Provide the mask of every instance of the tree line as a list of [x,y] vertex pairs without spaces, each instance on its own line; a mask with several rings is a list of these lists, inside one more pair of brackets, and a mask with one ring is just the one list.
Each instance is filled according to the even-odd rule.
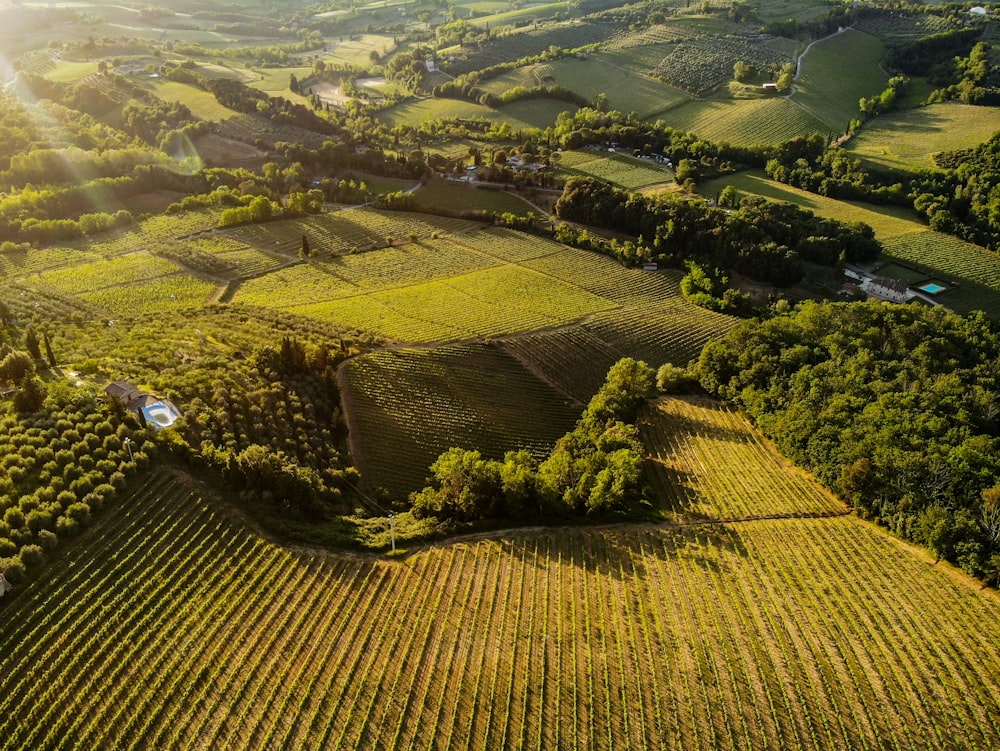
[[622,245],[619,259],[630,264],[651,262],[680,267],[685,261],[711,264],[780,286],[787,286],[798,282],[804,274],[804,261],[832,266],[843,261],[860,262],[876,259],[881,249],[870,226],[859,223],[849,224],[819,217],[794,205],[773,203],[757,197],[744,197],[735,210],[727,211],[689,200],[651,198],[626,192],[593,178],[583,177],[569,180],[553,211],[561,219],[603,228],[639,238],[635,244]]
[[701,385],[711,393],[738,405],[786,456],[805,467],[859,511],[902,536],[928,546],[939,558],[950,560],[975,576],[991,579],[1000,574],[1000,406],[1000,330],[980,313],[962,317],[940,308],[874,303],[804,303],[794,312],[768,320],[745,322],[705,346],[694,371]]

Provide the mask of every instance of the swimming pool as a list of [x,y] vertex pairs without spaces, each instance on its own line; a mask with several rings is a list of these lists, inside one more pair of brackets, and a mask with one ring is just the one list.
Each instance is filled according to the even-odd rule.
[[940,284],[933,282],[929,282],[922,285],[920,285],[919,289],[930,294],[936,294],[945,290],[947,288]]

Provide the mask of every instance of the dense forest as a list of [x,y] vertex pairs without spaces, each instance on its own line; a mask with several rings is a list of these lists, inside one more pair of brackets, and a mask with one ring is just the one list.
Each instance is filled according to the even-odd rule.
[[807,303],[791,314],[764,321],[745,322],[704,348],[695,371],[704,389],[739,405],[783,453],[810,470],[863,514],[920,543],[974,575],[994,578],[1000,571],[1000,369],[1000,337],[996,325],[981,315],[962,317],[939,308],[881,303]]
[[833,266],[844,261],[857,262],[874,260],[882,249],[869,226],[821,218],[790,204],[778,204],[755,197],[743,198],[734,210],[726,210],[684,200],[647,198],[639,194],[631,194],[592,178],[574,178],[568,181],[554,212],[561,219],[603,228],[640,238],[636,245],[624,246],[619,259],[629,263],[655,262],[676,267],[688,260],[734,270],[755,279],[781,286],[797,283],[804,274],[804,262]]

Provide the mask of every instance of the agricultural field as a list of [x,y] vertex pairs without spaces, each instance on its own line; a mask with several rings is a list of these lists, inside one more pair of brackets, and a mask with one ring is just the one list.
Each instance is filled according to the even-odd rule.
[[759,195],[773,201],[788,202],[813,211],[817,215],[849,222],[863,222],[872,226],[878,239],[883,242],[892,238],[928,230],[913,211],[897,207],[842,201],[825,197],[768,179],[764,173],[755,169],[703,182],[699,187],[701,195],[713,197],[727,185],[732,185],[742,194]]
[[[0,635],[0,749],[15,751],[73,745],[85,747],[363,748],[815,749],[869,748],[920,749],[990,748],[999,745],[1000,601],[888,535],[851,516],[527,531],[435,546],[392,560],[284,549],[258,537],[241,519],[187,478],[154,471],[97,528],[73,544],[33,587],[5,603]],[[711,499],[733,498],[732,471],[771,478],[805,509],[825,508],[825,493],[760,450],[740,423],[693,403],[685,438],[674,438],[673,480]],[[705,440],[729,438],[738,466],[720,472],[699,463]]]
[[255,79],[249,82],[250,86],[273,95],[282,94],[287,91],[292,74],[301,81],[313,72],[313,66],[297,66],[299,67],[276,68],[259,68],[252,71]]
[[735,63],[742,60],[761,71],[776,71],[792,60],[787,51],[770,45],[765,41],[752,41],[743,37],[726,35],[727,36],[692,37],[674,45],[649,74],[680,89],[701,97],[732,78]]
[[195,117],[211,122],[220,122],[238,114],[218,102],[213,94],[193,85],[162,79],[158,79],[151,81],[147,81],[145,85],[149,87],[156,96],[168,102],[178,101],[185,105]]
[[390,238],[394,242],[407,239],[412,235],[419,239],[430,238],[435,235],[469,232],[480,227],[479,223],[468,220],[401,211],[389,212],[365,208],[354,208],[346,210],[257,225],[248,225],[221,231],[218,233],[265,251],[282,253],[297,258],[303,235],[307,237],[311,249],[321,257],[345,255],[359,251],[386,247]]
[[948,102],[887,114],[867,123],[845,146],[850,155],[873,165],[904,169],[936,169],[934,157],[937,153],[974,147],[986,141],[1000,129],[1000,112],[997,108],[966,105],[955,102]]
[[470,17],[471,23],[484,28],[495,27],[499,25],[515,25],[529,19],[547,19],[562,15],[567,12],[568,2],[561,1],[548,3],[533,3],[518,9],[505,11],[485,16],[478,16]]
[[558,163],[560,174],[566,177],[581,176],[594,177],[629,190],[641,190],[674,181],[674,171],[651,160],[645,160],[623,154],[595,150],[565,151],[560,153]]
[[[506,122],[514,129],[521,129],[540,126],[534,119],[540,115],[537,109],[539,101],[517,102],[495,110],[482,105],[456,99],[428,98],[408,101],[380,111],[377,119],[390,129],[398,125],[418,126],[426,120],[443,119],[464,119]],[[552,118],[542,123],[542,127],[554,121],[558,112],[554,111],[545,115]],[[574,108],[569,103],[557,102],[560,111]],[[520,109],[524,109],[526,114],[532,121],[520,119],[517,114]],[[526,108],[517,108],[517,104],[528,105]]]
[[[849,29],[814,44],[800,60],[799,73],[795,81],[791,100],[824,123],[835,134],[846,132],[851,119],[859,116],[859,99],[879,94],[885,87],[888,77],[879,65],[885,53],[885,46],[875,37]],[[844,70],[851,70],[851,75],[844,75]]]
[[422,186],[414,195],[417,208],[433,209],[442,207],[454,212],[476,211],[506,213],[511,213],[522,216],[534,211],[536,215],[541,212],[514,192],[474,187],[467,183],[435,179]]
[[648,118],[688,98],[686,94],[655,79],[614,66],[606,59],[604,53],[597,53],[582,60],[574,58],[557,60],[542,66],[536,66],[535,73],[544,79],[549,76],[557,83],[592,101],[600,93],[606,94],[609,108],[626,113],[635,112],[642,118]]
[[839,515],[845,512],[844,504],[830,494],[823,493],[805,473],[799,472],[768,443],[736,409],[711,398],[664,398],[647,407],[639,421],[644,443],[651,451],[647,464],[647,474],[667,508],[698,518],[717,520]]
[[936,232],[923,232],[915,234],[896,237],[885,242],[885,255],[916,267],[957,286],[935,296],[942,304],[960,313],[965,313],[974,310],[982,310],[993,319],[1000,319],[1000,259],[996,254],[948,235]]
[[390,350],[352,359],[343,372],[342,381],[350,411],[353,457],[368,488],[383,488],[392,499],[405,500],[409,493],[423,488],[431,464],[451,446],[475,449],[492,458],[502,458],[506,451],[528,449],[537,458],[544,458],[558,438],[570,430],[579,416],[580,407],[532,374],[520,362],[496,345],[477,344],[424,350]]
[[783,142],[796,137],[825,132],[827,128],[825,124],[807,111],[784,98],[775,97],[760,99],[704,99],[685,102],[657,116],[668,126],[693,133],[706,140],[744,146],[764,145]]

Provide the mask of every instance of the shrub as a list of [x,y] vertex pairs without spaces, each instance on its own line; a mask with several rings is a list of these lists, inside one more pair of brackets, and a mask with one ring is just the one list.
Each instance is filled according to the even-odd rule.
[[13,541],[6,537],[0,537],[0,558],[7,558],[16,555],[18,548],[16,544]]
[[69,490],[64,490],[57,494],[56,500],[63,509],[66,509],[78,500],[76,494]]

